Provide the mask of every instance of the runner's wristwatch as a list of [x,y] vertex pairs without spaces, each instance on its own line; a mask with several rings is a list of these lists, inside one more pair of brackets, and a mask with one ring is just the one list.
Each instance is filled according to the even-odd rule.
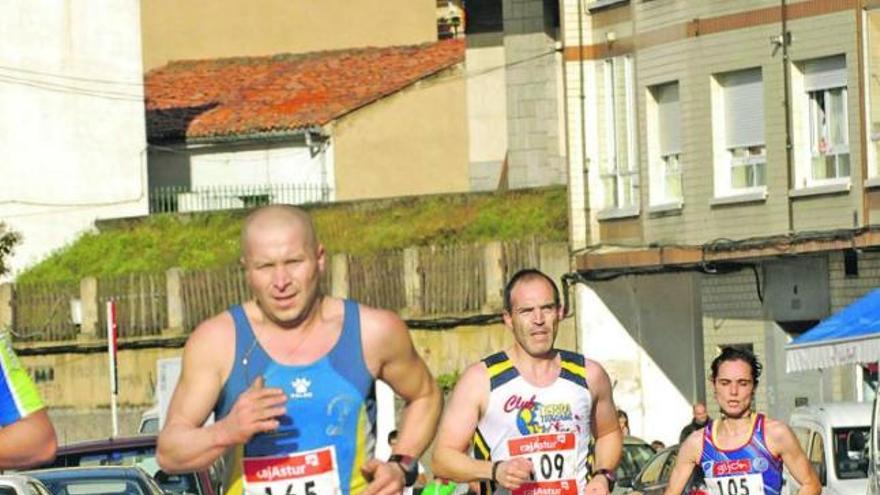
[[405,486],[410,487],[414,485],[417,480],[419,472],[418,471],[418,460],[412,456],[397,454],[393,454],[388,458],[388,462],[392,462],[398,464],[404,472],[405,478]]
[[611,470],[603,468],[595,471],[592,474],[593,477],[600,475],[604,476],[606,478],[608,485],[608,490],[611,491],[613,490],[617,479],[615,472]]

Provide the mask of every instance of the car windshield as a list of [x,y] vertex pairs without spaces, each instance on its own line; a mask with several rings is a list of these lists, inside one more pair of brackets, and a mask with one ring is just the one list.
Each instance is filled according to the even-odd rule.
[[156,459],[154,446],[146,446],[144,447],[128,448],[124,450],[119,449],[110,451],[78,454],[72,454],[56,459],[55,465],[62,466],[137,466],[153,477],[164,491],[180,494],[199,494],[195,474],[173,475],[164,475],[156,476],[160,469]]
[[632,479],[638,474],[648,461],[654,456],[655,452],[649,445],[640,443],[624,443],[621,460],[616,472],[617,479]]
[[868,477],[868,440],[870,432],[870,427],[833,428],[833,437],[834,464],[838,479],[863,479]]
[[143,419],[141,424],[139,428],[139,433],[148,434],[154,434],[158,433],[159,429],[159,419],[151,417],[149,418]]

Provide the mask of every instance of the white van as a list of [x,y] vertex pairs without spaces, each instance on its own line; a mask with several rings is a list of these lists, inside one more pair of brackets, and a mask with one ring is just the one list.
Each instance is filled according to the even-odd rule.
[[877,424],[880,419],[880,393],[874,400],[870,434],[870,457],[868,489],[866,493],[869,495],[880,495],[880,435],[880,425]]
[[154,405],[154,406],[142,413],[140,423],[138,429],[138,433],[143,434],[153,434],[157,435],[159,432],[159,405]]
[[[818,474],[823,488],[822,495],[862,495],[867,492],[868,476],[868,443],[870,432],[872,408],[870,403],[842,402],[799,407],[792,412],[789,424],[812,465]],[[784,477],[783,493],[795,495],[800,487],[786,470]]]

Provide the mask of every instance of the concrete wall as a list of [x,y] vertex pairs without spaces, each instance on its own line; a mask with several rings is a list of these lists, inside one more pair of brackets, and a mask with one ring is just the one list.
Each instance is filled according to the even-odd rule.
[[454,68],[374,103],[338,120],[332,129],[337,200],[346,200],[467,191],[469,187],[467,116],[464,78],[459,68]]
[[509,153],[508,158],[509,186],[513,188],[532,187],[566,183],[565,149],[562,89],[562,57],[555,52],[557,36],[550,4],[542,0],[502,0],[504,32],[503,42],[506,65],[508,136]]
[[418,44],[437,40],[435,5],[434,0],[394,0],[379,2],[360,0],[261,0],[247,4],[236,0],[200,0],[181,2],[174,0],[147,0],[142,3],[143,58],[145,71],[163,65],[172,60],[266,55],[278,53],[298,53],[358,47]]
[[[108,363],[106,353],[80,354],[66,353],[21,356],[22,363],[34,373],[38,372],[45,377],[51,368],[52,379],[39,381],[37,385],[48,407],[62,443],[111,436]],[[463,371],[467,365],[513,344],[511,332],[501,324],[484,326],[465,326],[447,330],[412,330],[411,334],[416,348],[426,361],[435,377]],[[180,356],[183,349],[148,348],[135,350],[123,350],[118,353],[120,424],[121,435],[136,433],[141,413],[153,406],[156,383],[156,359]],[[557,347],[570,350],[577,350],[574,320],[570,318],[561,322],[557,340]]]
[[466,52],[468,133],[470,172],[470,189],[474,191],[493,190],[498,188],[504,162],[508,147],[506,79],[505,57],[503,44],[471,47],[469,38]]
[[140,2],[133,0],[88,2],[80,0],[19,2],[15,0],[1,0],[0,10],[8,14],[0,17],[2,72],[0,86],[0,148],[4,151],[0,166],[0,219],[23,234],[24,240],[10,260],[14,271],[34,263],[92,227],[95,219],[142,215],[147,211],[146,145],[143,103],[140,32]]
[[[668,444],[676,444],[681,428],[691,420],[691,402],[704,397],[705,389],[699,297],[699,278],[693,274],[669,274],[663,275],[621,277],[612,281],[591,283],[589,287],[578,285],[577,290],[577,319],[583,352],[604,365],[612,380],[616,405],[628,413],[632,433],[649,441],[659,439]],[[671,292],[678,296],[669,298]]]
[[[109,407],[84,410],[80,410],[50,407],[48,412],[57,434],[59,445],[64,445],[84,441],[110,437],[112,420]],[[117,416],[119,436],[129,436],[137,434],[141,416],[148,408],[119,408]]]

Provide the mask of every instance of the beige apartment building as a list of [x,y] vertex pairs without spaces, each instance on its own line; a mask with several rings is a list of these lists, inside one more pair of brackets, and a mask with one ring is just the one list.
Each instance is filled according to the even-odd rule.
[[[784,418],[797,403],[866,398],[872,393],[862,383],[877,376],[859,366],[844,366],[822,371],[786,373],[784,344],[880,283],[880,237],[872,226],[880,216],[880,90],[880,2],[851,0],[564,0],[563,18],[572,246],[577,267],[587,283],[578,286],[578,316],[586,350],[608,361],[622,388],[622,407],[654,416],[656,410],[687,423],[691,401],[711,398],[707,367],[722,345],[750,346],[767,366],[757,393],[757,407]],[[682,426],[666,427],[643,422],[644,434],[667,439]],[[635,355],[622,355],[617,349],[627,342],[637,343]]]

